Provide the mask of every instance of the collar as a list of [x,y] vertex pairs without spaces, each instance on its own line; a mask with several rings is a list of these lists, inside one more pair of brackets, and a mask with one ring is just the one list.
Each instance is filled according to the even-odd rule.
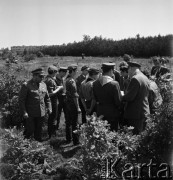
[[112,81],[113,81],[113,78],[109,77],[111,76],[103,75],[105,76],[101,76],[99,79],[100,84],[103,86]]

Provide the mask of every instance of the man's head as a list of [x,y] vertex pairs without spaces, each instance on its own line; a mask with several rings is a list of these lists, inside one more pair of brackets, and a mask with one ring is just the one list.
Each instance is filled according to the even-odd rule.
[[61,78],[65,77],[67,73],[67,67],[60,67],[59,70],[59,74]]
[[45,74],[42,68],[40,68],[33,70],[31,73],[33,74],[33,78],[35,82],[40,83],[42,80],[43,82],[43,80],[45,76]]
[[77,65],[72,65],[68,67],[69,75],[73,77],[76,77],[78,71],[77,70]]
[[128,70],[128,74],[131,78],[133,75],[137,69],[139,70],[141,66],[141,65],[136,62],[130,62],[128,63],[129,67]]
[[121,66],[120,68],[120,72],[123,77],[128,77],[128,66]]
[[152,58],[153,62],[155,66],[160,66],[161,65],[160,62],[159,58],[155,56],[155,57]]
[[141,72],[149,79],[150,77],[150,72],[146,69],[145,69]]
[[127,54],[124,54],[123,58],[126,63],[127,61],[127,63],[131,61],[131,56]]
[[90,68],[88,71],[90,77],[94,79],[94,80],[98,79],[100,73],[99,69],[94,68]]
[[58,72],[58,68],[56,66],[52,65],[48,67],[48,74],[54,77],[57,73]]
[[104,76],[105,74],[111,77],[113,76],[114,69],[115,63],[103,63],[101,68]]
[[89,67],[86,65],[81,68],[82,74],[86,76],[88,73]]

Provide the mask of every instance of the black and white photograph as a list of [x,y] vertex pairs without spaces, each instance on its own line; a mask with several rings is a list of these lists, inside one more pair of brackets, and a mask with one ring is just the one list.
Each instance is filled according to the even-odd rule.
[[168,180],[173,179],[173,0],[0,0],[0,131],[0,180],[7,180],[135,180]]

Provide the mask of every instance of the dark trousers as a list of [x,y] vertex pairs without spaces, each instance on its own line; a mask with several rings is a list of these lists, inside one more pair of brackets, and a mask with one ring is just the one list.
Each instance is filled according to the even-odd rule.
[[79,98],[78,102],[79,100],[79,106],[81,110],[82,118],[82,124],[85,123],[86,123],[86,112],[82,103],[81,99]]
[[59,127],[60,119],[62,111],[63,109],[65,120],[65,122],[67,118],[66,115],[67,114],[66,111],[67,111],[66,108],[67,110],[65,100],[65,96],[63,96],[58,99],[59,101],[58,107],[57,118],[57,123],[56,127],[58,130]]
[[56,133],[56,122],[57,116],[58,106],[57,101],[53,102],[51,100],[52,108],[52,112],[49,116],[48,121],[48,132],[49,138],[53,135],[57,134]]
[[[90,109],[91,105],[91,102],[93,101],[85,101],[87,109]],[[97,112],[97,108],[96,107],[98,106],[95,105],[92,111],[89,115],[91,115],[95,112]]]
[[24,120],[24,129],[25,127],[24,133],[24,137],[28,139],[33,137],[34,135],[34,139],[38,141],[40,141],[43,139],[41,138],[42,132],[42,125],[45,117],[30,117]]
[[78,112],[76,107],[75,104],[71,104],[67,102],[67,109],[66,114],[67,112],[66,117],[67,117],[66,122],[66,139],[69,143],[72,139],[73,137],[73,141],[74,145],[79,143],[79,135],[73,132],[73,131],[77,130],[78,116]]

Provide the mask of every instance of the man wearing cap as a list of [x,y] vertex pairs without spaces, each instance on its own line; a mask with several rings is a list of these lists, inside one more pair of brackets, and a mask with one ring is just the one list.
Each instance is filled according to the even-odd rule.
[[134,127],[133,132],[134,134],[138,134],[142,131],[143,131],[145,126],[146,120],[147,120],[150,113],[149,106],[148,98],[149,94],[149,80],[140,70],[141,65],[135,62],[129,62],[129,67],[128,72],[131,79],[131,80],[128,87],[127,92],[123,97],[123,101],[127,102],[125,107],[124,114],[124,119],[127,126],[132,126]]
[[131,61],[131,56],[127,54],[124,54],[123,59],[124,61],[128,63],[129,62]]
[[[65,122],[66,120],[66,109],[65,98],[66,96],[65,91],[65,87],[60,91],[58,93],[58,102],[59,100],[58,108],[57,123],[57,128],[56,126],[57,130],[59,127],[60,119],[62,110],[63,110],[65,118]],[[64,82],[63,78],[67,75],[67,67],[60,67],[59,70],[58,74],[56,76],[56,84],[59,86],[64,86]]]
[[112,77],[114,69],[115,64],[113,63],[103,63],[102,66],[102,72],[103,70],[102,76],[99,77],[93,84],[93,98],[96,100],[97,104],[97,114],[98,116],[103,115],[105,120],[107,120],[110,125],[111,130],[117,130],[118,128],[118,124],[120,116],[119,108],[121,103],[121,94],[119,84],[118,82],[113,80]]
[[25,129],[24,134],[25,138],[30,138],[34,135],[35,140],[40,141],[42,141],[41,137],[42,129],[42,125],[46,112],[46,107],[48,111],[48,115],[52,113],[52,109],[50,100],[46,85],[43,81],[43,79],[45,75],[42,68],[35,69],[37,70],[32,71],[33,77],[32,79],[22,85],[19,95],[19,106],[21,114],[25,121]]
[[[79,95],[79,90],[82,82],[85,80],[88,73],[88,71],[89,67],[86,65],[82,67],[81,69],[82,73],[76,78],[77,91]],[[82,123],[85,123],[86,121],[86,112],[84,107],[83,106],[82,101],[81,103],[81,99],[79,96],[79,106],[81,110],[82,116]]]
[[96,112],[96,103],[94,99],[92,99],[93,86],[93,82],[98,79],[100,71],[98,71],[100,70],[95,68],[91,68],[88,70],[89,76],[86,80],[85,79],[82,83],[79,91],[79,95],[81,98],[81,100],[87,114],[92,115],[93,112]]
[[78,114],[79,112],[80,114],[80,110],[79,106],[78,101],[79,94],[78,96],[77,89],[75,79],[77,72],[77,67],[76,65],[68,66],[69,74],[67,77],[65,85],[66,87],[66,105],[67,109],[66,114],[66,139],[67,143],[71,143],[71,142],[73,138],[73,144],[75,145],[79,144],[79,138],[78,134],[74,133],[75,130],[77,130]]
[[48,69],[48,74],[46,78],[45,77],[45,82],[47,86],[48,92],[51,100],[52,108],[52,112],[49,117],[48,120],[48,134],[50,139],[52,135],[56,135],[56,125],[58,106],[58,98],[57,94],[59,90],[60,91],[63,87],[64,86],[57,86],[56,81],[55,83],[56,76],[58,69],[53,65],[51,65]]

